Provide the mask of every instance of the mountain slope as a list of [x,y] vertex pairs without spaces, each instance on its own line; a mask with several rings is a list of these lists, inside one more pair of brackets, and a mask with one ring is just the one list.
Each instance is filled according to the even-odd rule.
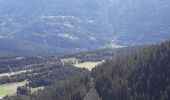
[[25,0],[0,0],[0,38],[8,38],[19,41],[27,41],[32,43],[32,45],[37,42],[41,45],[45,45],[49,48],[56,52],[58,52],[53,49],[60,48],[70,50],[86,50],[99,48],[109,44],[120,45],[130,45],[154,43],[160,41],[170,38],[170,19],[169,21],[170,13],[170,2],[167,0],[159,1],[161,0],[145,0],[141,1],[123,0],[89,0],[75,0],[71,2],[68,0],[35,0],[31,1]]

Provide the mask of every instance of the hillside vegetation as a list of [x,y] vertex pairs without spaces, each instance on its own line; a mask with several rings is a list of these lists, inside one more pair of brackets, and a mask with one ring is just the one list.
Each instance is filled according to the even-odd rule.
[[87,95],[89,90],[94,86],[97,91],[98,94],[102,100],[169,100],[170,98],[170,45],[170,41],[166,41],[166,42],[141,49],[135,52],[130,53],[130,54],[117,57],[107,61],[92,70],[91,75],[87,75],[80,76],[71,80],[61,82],[59,85],[55,85],[46,89],[45,89],[37,94],[31,95],[24,95],[26,96],[19,95],[15,97],[7,98],[4,100],[48,100],[62,100],[83,100],[83,98]]

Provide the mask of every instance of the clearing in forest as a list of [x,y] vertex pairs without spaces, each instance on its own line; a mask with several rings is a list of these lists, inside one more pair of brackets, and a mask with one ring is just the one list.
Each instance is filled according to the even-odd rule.
[[102,62],[103,61],[100,61],[96,62],[86,62],[75,64],[74,66],[81,68],[86,68],[91,71],[92,69],[92,68],[96,67],[96,66],[101,64]]

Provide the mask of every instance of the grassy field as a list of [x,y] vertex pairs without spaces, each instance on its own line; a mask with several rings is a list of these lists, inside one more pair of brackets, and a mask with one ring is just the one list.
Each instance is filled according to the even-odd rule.
[[17,87],[25,85],[27,82],[28,81],[24,81],[20,82],[17,82],[8,84],[0,85],[0,97],[7,96],[5,95],[10,95],[15,93],[17,89]]
[[86,68],[90,70],[91,72],[92,68],[93,68],[102,63],[102,61],[98,61],[100,62],[85,62],[73,65],[80,68]]
[[31,88],[31,93],[35,93],[38,92],[38,91],[43,89],[43,87],[39,87],[35,88]]
[[13,90],[0,90],[0,95],[9,95],[15,93],[15,91]]

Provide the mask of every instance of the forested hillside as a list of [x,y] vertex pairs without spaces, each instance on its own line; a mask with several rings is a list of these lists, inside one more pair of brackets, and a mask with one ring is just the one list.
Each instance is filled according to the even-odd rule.
[[95,87],[98,93],[102,98],[104,100],[169,100],[170,98],[170,41],[168,41],[158,45],[154,45],[147,48],[142,49],[137,52],[132,53],[126,56],[122,56],[112,60],[108,61],[94,69],[93,68],[92,74],[95,80]]
[[[83,52],[75,54],[63,56],[53,56],[45,57],[41,56],[33,57],[11,56],[4,57],[0,57],[0,91],[0,98],[1,98],[7,95],[14,95],[16,92],[20,94],[24,94],[28,92],[30,93],[28,90],[36,91],[45,87],[54,85],[64,80],[69,80],[80,75],[84,75],[88,74],[88,70],[86,69],[85,68],[92,68],[99,64],[99,63],[96,62],[100,62],[105,59],[111,59],[111,58],[116,56],[117,55],[123,55],[135,48],[132,47],[127,47],[129,48],[115,49],[104,49],[86,52]],[[78,64],[82,65],[80,66],[76,65]],[[84,68],[80,68],[81,66],[84,67]],[[19,92],[16,91],[19,90]],[[84,64],[82,63],[85,62]],[[25,92],[22,91],[24,90]]]
[[65,81],[64,81],[58,85],[55,85],[46,89],[42,91],[37,94],[27,95],[24,96],[20,95],[13,97],[7,98],[4,100],[82,100],[90,89],[91,88],[93,88],[93,84],[99,95],[102,99],[103,100],[169,100],[170,98],[170,45],[170,41],[166,41],[166,42],[155,45],[150,46],[131,53],[126,55],[122,55],[107,61],[101,65],[100,65],[92,70],[91,75],[86,74],[71,80]]

